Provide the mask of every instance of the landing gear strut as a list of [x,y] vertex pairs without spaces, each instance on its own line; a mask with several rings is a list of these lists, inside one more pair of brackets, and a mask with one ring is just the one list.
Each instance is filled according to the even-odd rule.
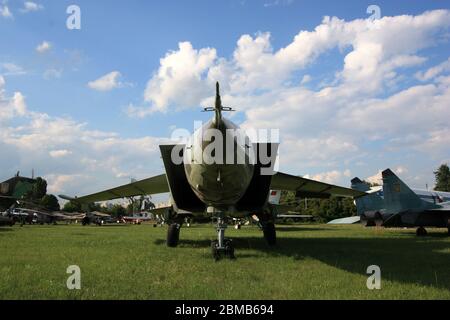
[[218,239],[211,242],[211,246],[213,258],[217,261],[223,256],[227,257],[230,259],[235,259],[234,250],[231,239],[226,239],[224,235],[227,227],[226,220],[222,217],[218,217],[217,220],[217,227],[216,227]]
[[419,236],[426,236],[427,234],[427,232],[425,228],[421,226],[422,227],[419,227],[416,231],[416,235]]
[[276,233],[275,226],[273,222],[264,222],[266,223],[262,223],[262,227],[265,240],[266,238],[267,243],[269,246],[273,246],[276,245]]

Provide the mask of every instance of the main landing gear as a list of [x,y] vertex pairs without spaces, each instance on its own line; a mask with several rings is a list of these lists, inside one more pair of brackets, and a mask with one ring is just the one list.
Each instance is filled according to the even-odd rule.
[[421,226],[422,227],[417,228],[416,233],[417,236],[426,236],[427,234],[427,232],[425,228]]
[[276,231],[274,221],[274,214],[270,211],[266,211],[257,216],[259,224],[263,232],[264,237],[266,241],[269,246],[275,246],[276,244]]
[[231,239],[226,239],[224,235],[227,227],[226,220],[222,217],[217,217],[217,224],[216,228],[217,232],[217,240],[212,241],[211,246],[212,254],[215,261],[219,261],[222,257],[226,257],[230,259],[235,259],[234,250]]
[[[426,236],[427,234],[427,232],[425,228],[421,226],[422,227],[417,228],[416,233],[417,236]],[[446,228],[448,229],[448,234],[450,237],[450,226]]]
[[276,245],[276,232],[274,223],[270,221],[266,222],[262,222],[263,235],[269,246],[273,246]]
[[179,236],[181,227],[181,223],[173,223],[169,225],[168,229],[167,238],[167,242],[166,242],[168,247],[176,247],[178,244],[179,240]]

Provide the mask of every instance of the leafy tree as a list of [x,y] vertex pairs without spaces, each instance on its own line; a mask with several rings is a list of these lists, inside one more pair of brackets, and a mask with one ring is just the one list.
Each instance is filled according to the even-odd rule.
[[58,200],[54,195],[50,194],[48,195],[44,195],[40,201],[41,206],[42,206],[46,209],[52,211],[58,211],[60,210],[60,206]]
[[316,217],[319,222],[327,222],[334,219],[356,215],[356,208],[352,199],[346,198],[315,199],[301,199],[295,198],[295,193],[288,191],[282,191],[280,202],[280,204],[286,205],[294,207],[294,211],[300,213],[298,214],[312,215]]
[[80,204],[76,202],[70,201],[64,204],[63,211],[72,213],[73,212],[81,212],[81,204]]
[[119,204],[114,204],[111,209],[110,212],[111,215],[115,217],[124,216],[128,213],[127,212],[125,208]]
[[435,190],[438,191],[450,191],[450,169],[448,165],[449,164],[443,164],[436,170],[438,171],[434,171],[436,182]]
[[138,213],[142,210],[148,210],[156,207],[155,206],[154,203],[150,200],[152,196],[146,196],[142,195],[138,197],[129,197],[128,199],[130,203],[128,204],[127,209],[126,208],[128,214],[132,215],[134,213]]
[[149,195],[147,196],[141,196],[141,209],[143,206],[143,210],[147,210],[154,209],[156,207],[154,203],[151,200],[151,196]]
[[126,208],[126,213],[129,215],[133,215],[134,212],[136,212],[138,211],[135,211],[137,206],[136,207],[136,203],[133,201],[129,203]]
[[103,212],[103,208],[100,204],[94,203],[89,203],[88,206],[89,212],[97,211],[98,212]]
[[47,184],[46,180],[40,177],[38,177],[32,188],[31,192],[31,196],[33,200],[39,200],[43,198],[46,195],[47,191]]

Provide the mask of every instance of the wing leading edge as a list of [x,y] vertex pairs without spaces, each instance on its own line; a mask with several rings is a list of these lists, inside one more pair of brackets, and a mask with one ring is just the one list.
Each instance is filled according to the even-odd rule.
[[169,192],[169,188],[165,173],[157,176],[152,177],[138,181],[124,185],[81,197],[71,198],[67,196],[61,195],[59,196],[64,199],[76,201],[80,203],[89,203],[94,202],[111,200],[121,198],[142,195],[155,194]]
[[[276,190],[280,190],[295,191],[297,196],[301,197],[320,198],[327,198],[332,196],[345,197],[358,197],[363,196],[367,193],[361,191],[329,184],[279,172],[272,177],[271,185],[271,189]],[[87,203],[110,200],[127,197],[142,195],[170,192],[165,173],[153,177],[106,190],[80,197],[72,198],[64,195],[60,195],[61,198],[76,201],[80,203]]]
[[313,180],[278,172],[272,177],[271,188],[273,190],[280,190],[295,191],[297,197],[322,198],[328,198],[333,196],[338,197],[350,197],[357,198],[365,195],[367,193],[360,191],[325,183]]

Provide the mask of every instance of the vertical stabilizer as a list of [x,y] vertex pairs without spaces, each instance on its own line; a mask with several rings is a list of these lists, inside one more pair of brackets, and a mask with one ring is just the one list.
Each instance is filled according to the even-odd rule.
[[384,201],[382,197],[376,192],[370,192],[370,186],[366,182],[362,181],[357,177],[351,180],[351,188],[359,191],[368,192],[368,194],[364,196],[355,199],[356,206],[358,215],[364,214],[365,212],[372,211],[378,211],[384,208]]
[[387,212],[395,214],[406,211],[413,211],[423,209],[425,206],[424,202],[419,197],[416,193],[415,193],[401,180],[389,169],[382,172],[383,184],[383,191],[385,204]]

